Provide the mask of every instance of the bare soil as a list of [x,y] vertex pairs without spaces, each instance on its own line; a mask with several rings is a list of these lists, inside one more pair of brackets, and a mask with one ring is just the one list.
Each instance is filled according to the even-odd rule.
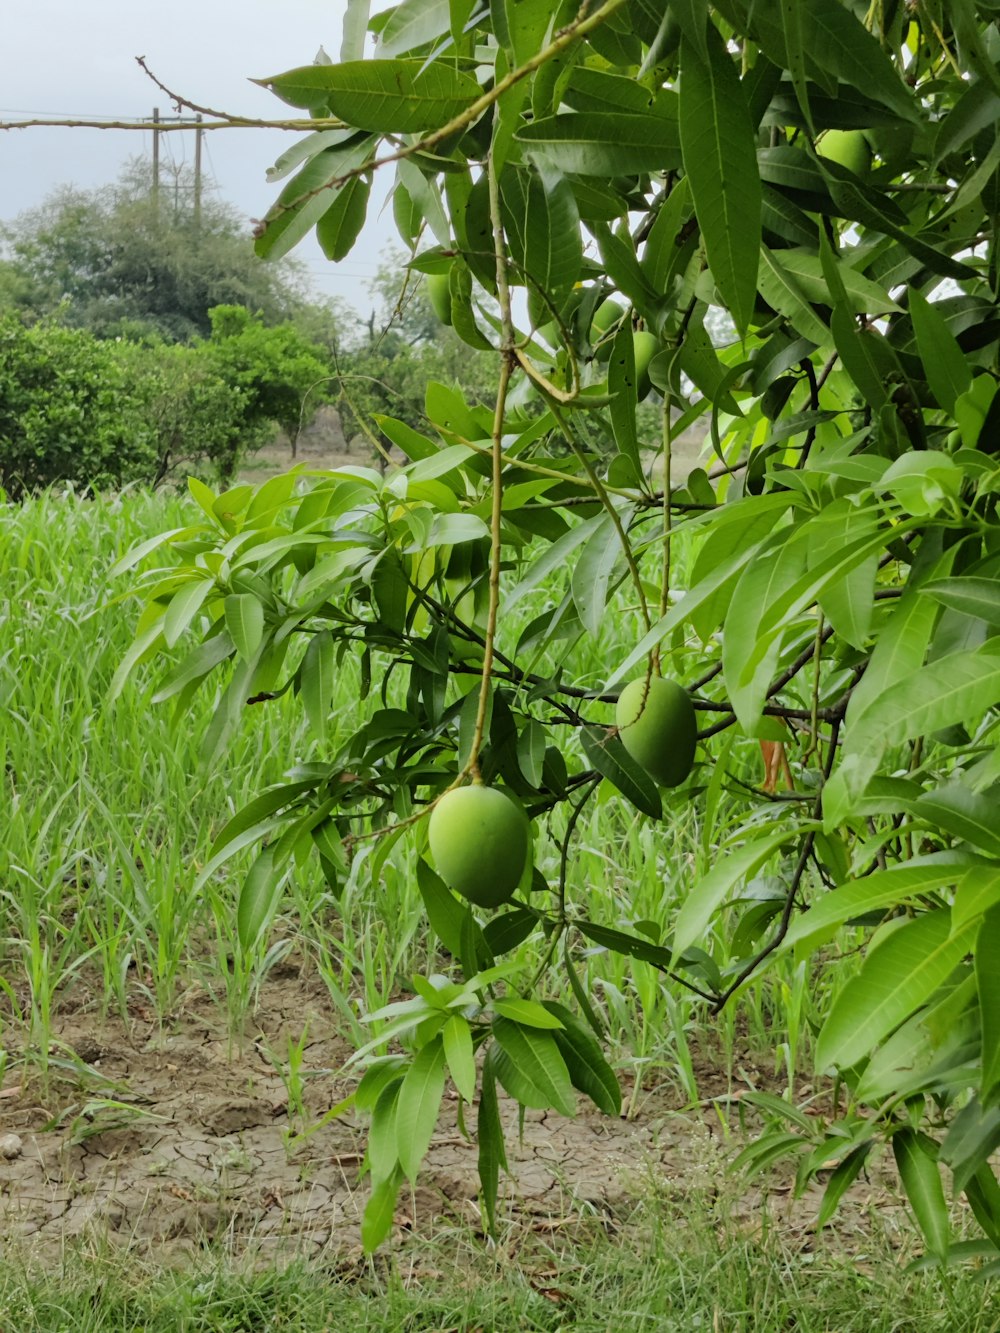
[[[240,1050],[228,1036],[219,1004],[205,994],[189,997],[183,1009],[161,1027],[138,1006],[130,1022],[95,1020],[84,1007],[57,1020],[55,1034],[70,1058],[42,1097],[37,1082],[0,1088],[0,1258],[15,1246],[48,1262],[69,1242],[101,1243],[176,1263],[208,1243],[222,1243],[233,1255],[269,1263],[325,1254],[339,1263],[356,1262],[360,1252],[359,1223],[368,1188],[361,1176],[366,1127],[352,1112],[332,1120],[304,1139],[295,1137],[351,1091],[352,1077],[341,1070],[350,1049],[335,1031],[323,985],[284,963],[268,979]],[[552,1232],[589,1217],[613,1229],[651,1195],[663,1201],[683,1227],[690,1203],[725,1206],[727,1221],[756,1234],[764,1221],[765,1191],[735,1184],[726,1169],[739,1144],[729,1134],[733,1095],[687,1107],[676,1088],[664,1085],[639,1094],[631,1120],[607,1118],[582,1105],[577,1120],[529,1111],[519,1140],[515,1105],[503,1102],[511,1174],[503,1186],[509,1233]],[[437,1133],[416,1189],[403,1191],[395,1219],[397,1239],[413,1229],[456,1225],[467,1235],[480,1234],[475,1137],[461,1133],[453,1100]],[[907,1232],[899,1201],[887,1181],[874,1176],[856,1184],[838,1215],[837,1230],[853,1251],[863,1244],[875,1209],[883,1230]],[[795,1201],[788,1178],[769,1182],[769,1216],[796,1246],[811,1250],[819,1190]],[[306,1119],[296,1115],[280,1072],[289,1039],[298,1040],[307,1022],[309,1037],[303,1063]]]

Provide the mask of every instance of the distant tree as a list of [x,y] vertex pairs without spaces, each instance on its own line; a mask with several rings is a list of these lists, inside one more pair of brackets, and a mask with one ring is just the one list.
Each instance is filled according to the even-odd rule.
[[40,487],[67,482],[83,487],[116,487],[129,483],[158,485],[181,466],[227,480],[244,452],[261,438],[249,395],[225,378],[201,349],[174,345],[146,346],[97,338],[86,330],[69,329],[47,319],[27,327],[14,315],[0,316],[0,489],[15,498]]
[[37,208],[0,227],[0,309],[18,309],[35,318],[56,314],[62,324],[89,329],[99,335],[135,337],[151,331],[172,342],[211,334],[209,311],[217,305],[244,305],[259,313],[266,324],[293,318],[308,303],[302,266],[291,260],[263,266],[255,258],[248,226],[234,208],[211,197],[204,199],[198,220],[194,215],[192,182],[186,172],[179,173],[173,186],[154,200],[150,164],[142,159],[132,161],[115,184],[86,192],[69,186],[58,188]]
[[333,367],[325,349],[310,341],[301,329],[290,322],[267,327],[260,316],[241,306],[221,305],[210,310],[211,340],[198,346],[219,375],[243,395],[248,425],[255,427],[268,421],[278,424],[288,437],[295,457],[299,430],[313,417],[320,404],[329,399]]

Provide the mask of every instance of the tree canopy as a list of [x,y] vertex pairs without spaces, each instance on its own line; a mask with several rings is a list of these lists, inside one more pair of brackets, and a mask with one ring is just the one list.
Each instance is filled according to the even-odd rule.
[[[620,1096],[600,1050],[601,1014],[573,970],[580,948],[615,949],[678,977],[716,1013],[788,952],[844,974],[816,1041],[816,1075],[837,1080],[830,1115],[771,1105],[776,1127],[746,1159],[759,1167],[792,1153],[802,1184],[825,1172],[824,1219],[880,1142],[889,1144],[930,1254],[953,1255],[945,1187],[964,1195],[990,1243],[1000,1246],[1000,1192],[989,1157],[1000,1140],[1000,847],[995,816],[1000,779],[1000,518],[997,507],[1000,34],[994,0],[804,0],[800,3],[498,0],[487,6],[408,0],[371,19],[376,56],[363,57],[368,3],[350,0],[340,60],[276,73],[260,81],[315,124],[275,168],[288,179],[255,242],[261,256],[280,257],[313,226],[332,260],[348,254],[362,227],[373,172],[394,172],[393,210],[414,271],[437,279],[442,313],[468,347],[495,356],[495,399],[486,409],[441,382],[426,385],[426,430],[381,413],[377,424],[412,460],[396,473],[337,471],[300,492],[291,479],[221,499],[196,488],[204,517],[170,543],[202,596],[164,591],[155,571],[135,657],[191,624],[200,640],[160,693],[228,672],[205,754],[222,754],[246,698],[294,686],[321,743],[339,655],[360,654],[368,706],[345,744],[263,794],[220,833],[202,879],[255,839],[264,843],[237,904],[241,948],[263,950],[279,886],[313,857],[334,890],[364,871],[374,888],[389,847],[405,839],[441,956],[411,997],[375,1011],[354,1105],[372,1114],[367,1245],[386,1236],[399,1188],[418,1173],[448,1076],[477,1110],[483,1210],[493,1220],[503,1153],[496,1084],[527,1106],[572,1110],[576,1090],[613,1112]],[[623,828],[648,818],[666,847],[672,816],[691,807],[716,837],[674,920],[591,921],[574,876],[574,828],[586,800],[617,799]],[[452,847],[434,843],[433,823],[454,791],[483,783],[503,789],[531,815],[536,839],[503,911],[478,910]],[[665,766],[634,740],[633,690],[613,724],[607,710],[634,676],[641,701],[680,681],[688,703],[669,703],[658,743],[687,751],[689,712],[698,721],[695,759]],[[578,1013],[546,999],[546,969],[526,975],[517,950],[532,935],[572,986]],[[694,422],[706,433],[705,465],[677,476],[673,441]],[[747,781],[760,747],[787,758],[788,792]],[[624,661],[601,656],[608,622],[632,629]],[[556,863],[541,856],[547,826],[560,841]],[[239,579],[219,565],[239,545]],[[640,402],[660,405],[655,438]]]
[[150,163],[137,158],[114,184],[89,191],[66,186],[56,190],[37,208],[0,227],[4,258],[0,264],[0,303],[39,317],[55,315],[67,326],[85,328],[101,336],[153,334],[172,342],[211,334],[210,309],[221,304],[245,305],[272,324],[292,317],[305,301],[306,289],[300,267],[293,261],[267,267],[255,262],[249,228],[235,209],[210,195],[203,202],[198,218],[193,212],[190,173],[179,174],[177,191],[163,189],[154,200]]

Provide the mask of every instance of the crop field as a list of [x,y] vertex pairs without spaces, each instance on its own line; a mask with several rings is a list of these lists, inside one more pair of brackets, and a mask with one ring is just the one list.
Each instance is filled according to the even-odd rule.
[[[794,1198],[789,1167],[745,1181],[731,1163],[791,1089],[800,1102],[826,1104],[831,1089],[812,1085],[811,1032],[831,1001],[829,978],[789,959],[718,1016],[651,965],[594,947],[576,960],[585,991],[608,1025],[611,1060],[624,1089],[622,1118],[504,1113],[511,1165],[499,1242],[484,1242],[476,1198],[476,1155],[454,1106],[435,1137],[419,1187],[403,1194],[388,1257],[362,1258],[358,1238],[365,1136],[355,1114],[335,1111],[358,1077],[344,1062],[372,1033],[363,1016],[408,991],[410,975],[447,968],[427,924],[406,838],[373,868],[364,861],[337,898],[311,868],[292,878],[265,944],[249,957],[236,944],[236,902],[250,850],[195,889],[214,837],[236,809],[297,765],[335,754],[340,728],[367,707],[356,662],[342,662],[326,747],[319,748],[290,695],[247,708],[224,763],[206,769],[198,748],[212,711],[211,690],[197,694],[182,717],[154,701],[154,672],[132,676],[113,705],[105,697],[134,633],[135,607],[108,575],[113,562],[146,536],[184,523],[190,500],[138,492],[92,501],[53,495],[0,509],[0,1238],[0,1328],[338,1329],[348,1327],[426,1329],[994,1329],[988,1287],[965,1275],[902,1274],[917,1246],[899,1200],[877,1164],[853,1186],[833,1228],[816,1232],[817,1192]],[[657,825],[603,791],[580,820],[567,882],[572,900],[596,919],[633,929],[667,922],[692,881],[711,864],[741,797],[707,761],[696,772],[697,806],[682,792]],[[591,688],[628,648],[612,616],[600,639],[568,651],[566,677]],[[536,849],[541,865],[559,873],[561,813]],[[752,787],[763,780],[759,749],[746,742],[744,779]],[[522,605],[502,633],[514,636],[535,609]],[[537,968],[545,942],[522,955],[526,972]]]

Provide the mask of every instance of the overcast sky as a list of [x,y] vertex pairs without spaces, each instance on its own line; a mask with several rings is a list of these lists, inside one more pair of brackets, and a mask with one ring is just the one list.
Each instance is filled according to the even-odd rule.
[[[320,43],[335,59],[339,53],[344,0],[173,0],[158,4],[139,0],[0,0],[0,121],[26,115],[127,118],[149,116],[156,105],[164,116],[175,114],[168,100],[146,77],[134,59],[142,54],[163,83],[195,103],[263,118],[286,115],[285,105],[247,80],[311,62]],[[0,218],[8,219],[40,202],[54,187],[68,182],[86,188],[111,182],[129,156],[151,152],[151,135],[102,129],[35,129],[0,132]],[[296,136],[286,132],[226,129],[205,134],[207,182],[249,218],[263,216],[280,187],[266,185],[263,172]],[[319,290],[344,297],[363,312],[368,306],[366,284],[394,233],[390,218],[371,219],[368,228],[349,258],[339,265],[329,264],[311,238],[297,248]],[[193,133],[162,136],[164,160],[193,160]],[[373,12],[386,8],[389,0],[375,0]]]

